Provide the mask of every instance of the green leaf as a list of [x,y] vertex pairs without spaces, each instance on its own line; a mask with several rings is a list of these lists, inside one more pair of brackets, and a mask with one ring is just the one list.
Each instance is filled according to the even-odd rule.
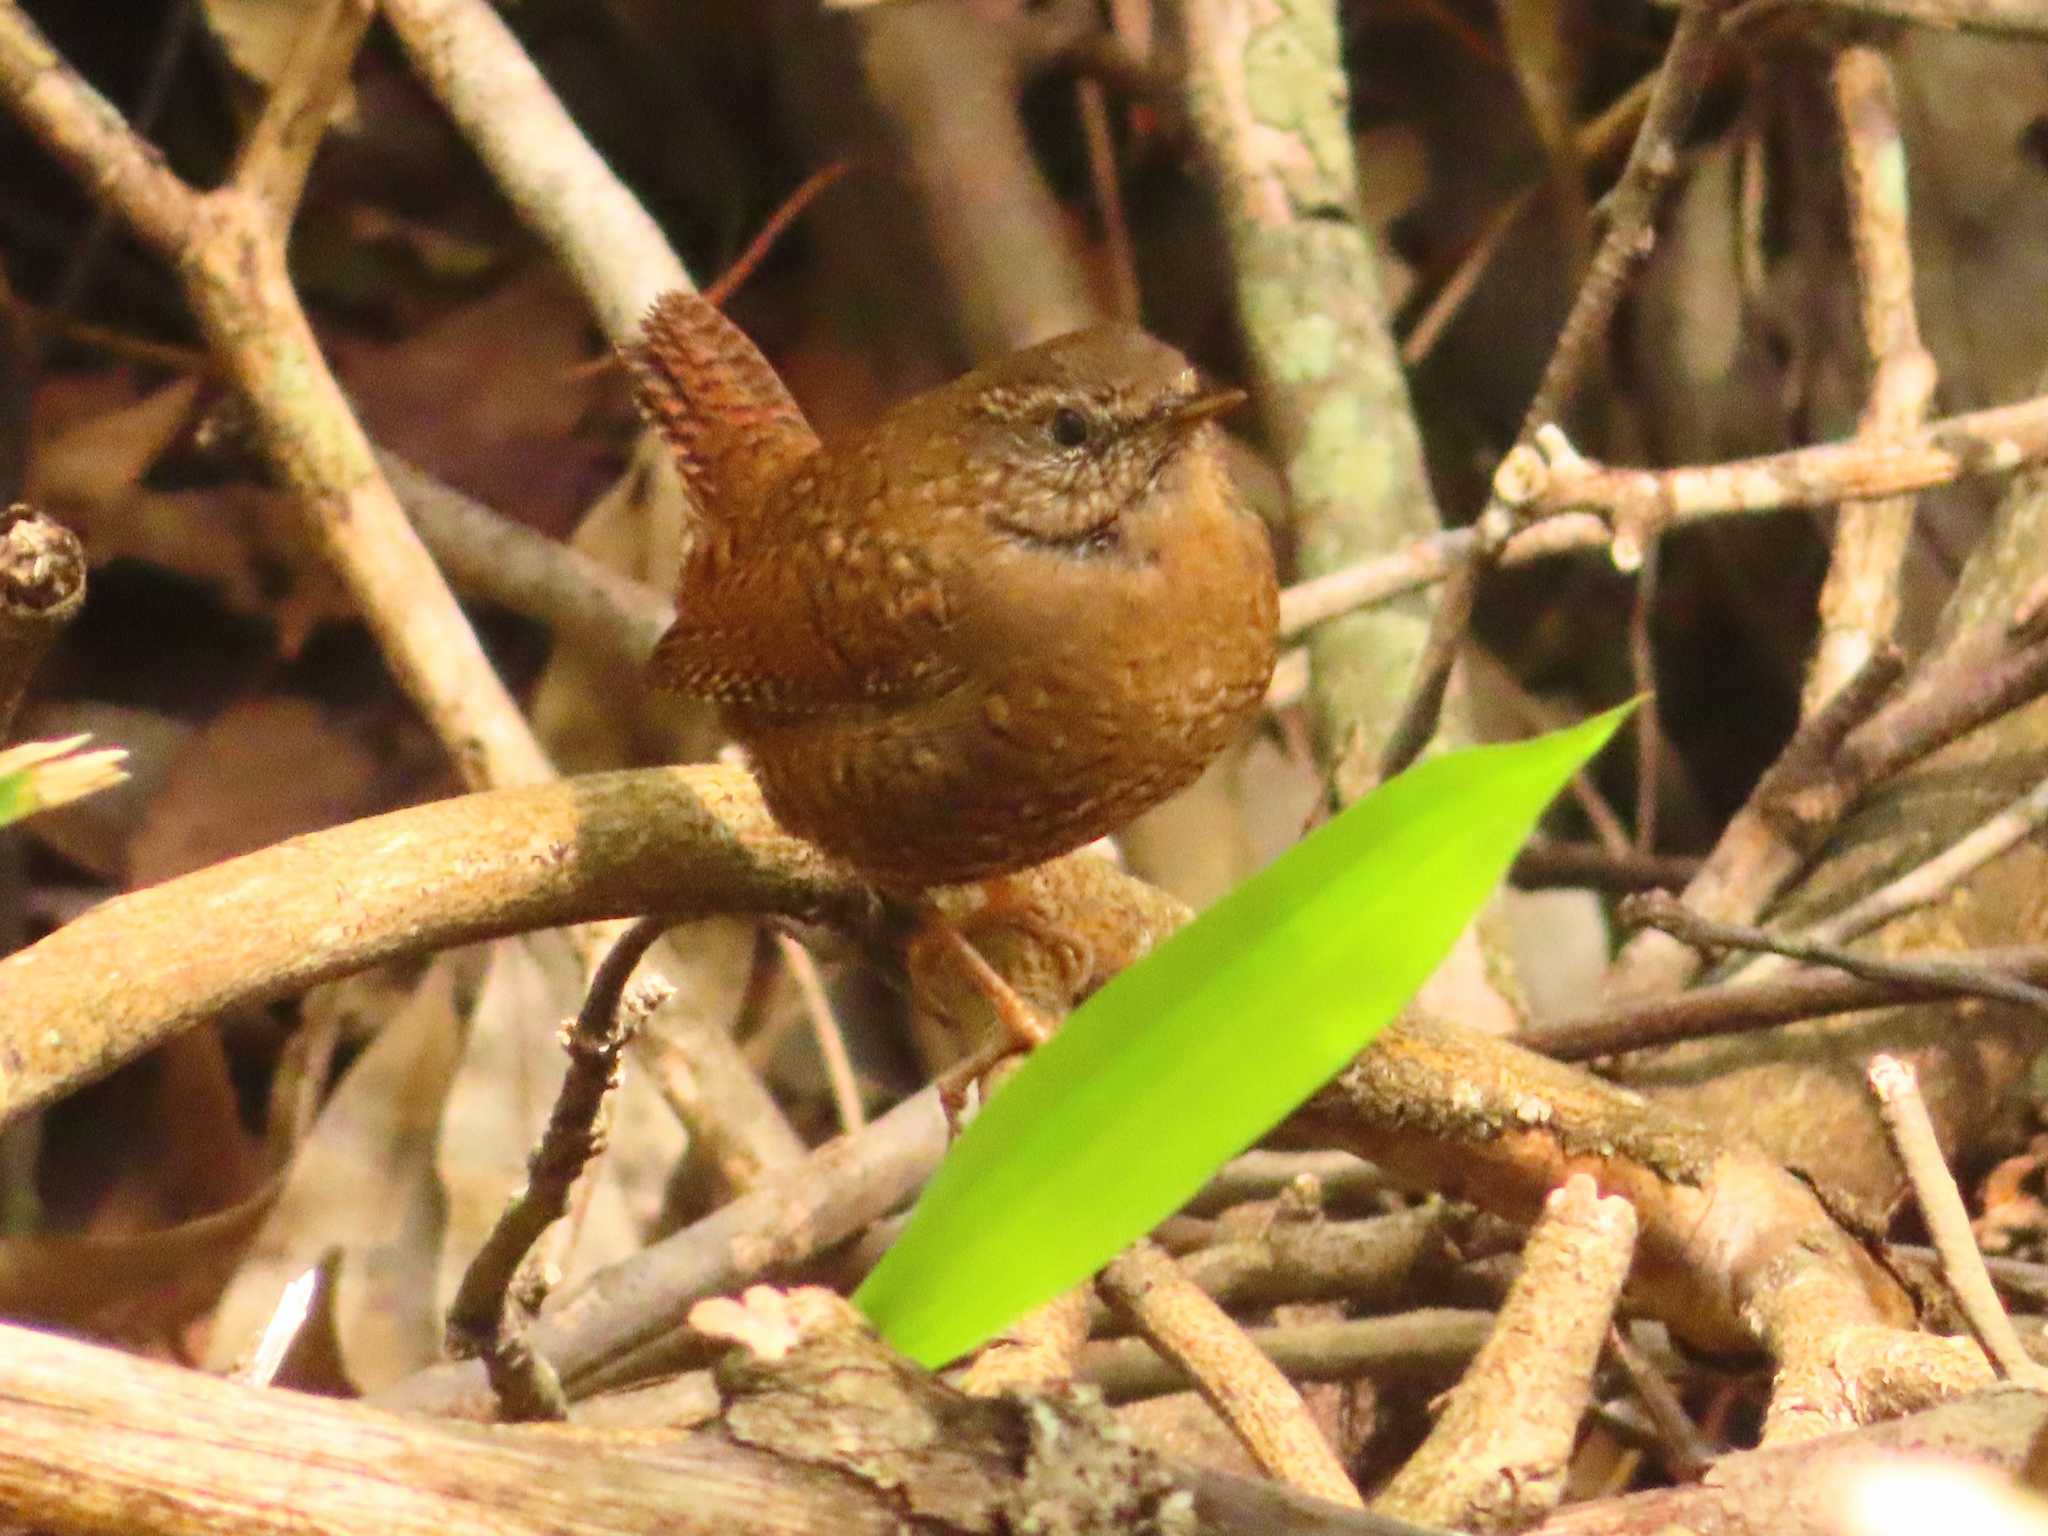
[[89,738],[83,734],[58,740],[30,742],[0,752],[0,826],[122,782],[127,776],[121,765],[126,756],[126,749],[78,750]]
[[1191,1197],[1220,1164],[1244,1150],[1341,1069],[1402,1008],[1485,900],[1550,799],[1616,730],[1631,704],[1526,743],[1472,748],[1421,763],[1336,817],[1098,992],[995,1093],[943,1162],[902,1235],[853,1298],[891,1344],[914,1359],[936,1367],[979,1345],[1026,1311],[1079,1282]]

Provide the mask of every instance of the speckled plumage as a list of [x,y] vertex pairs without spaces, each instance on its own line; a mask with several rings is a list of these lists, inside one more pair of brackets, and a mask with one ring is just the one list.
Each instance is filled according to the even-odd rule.
[[1230,487],[1210,418],[1238,397],[1204,392],[1181,354],[1132,328],[1098,327],[1018,353],[896,407],[860,436],[822,446],[769,367],[740,332],[693,294],[661,300],[629,357],[645,411],[669,439],[705,521],[679,581],[678,618],[652,661],[658,684],[718,701],[733,734],[750,751],[773,814],[883,887],[906,892],[1016,872],[1116,829],[1192,780],[1258,709],[1274,662],[1277,592],[1267,536]]

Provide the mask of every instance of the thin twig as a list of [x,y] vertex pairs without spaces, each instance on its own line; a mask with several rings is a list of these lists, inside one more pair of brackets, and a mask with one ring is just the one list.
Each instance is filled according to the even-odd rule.
[[1421,657],[1416,664],[1413,683],[1389,733],[1378,765],[1377,778],[1381,783],[1402,771],[1420,756],[1436,733],[1453,666],[1462,647],[1480,581],[1493,562],[1489,546],[1506,528],[1489,528],[1483,521],[1468,558],[1455,565],[1445,580],[1432,613]]
[[[1914,301],[1904,156],[1888,65],[1877,48],[1860,45],[1844,49],[1833,66],[1832,95],[1843,138],[1843,164],[1864,334],[1873,364],[1872,386],[1858,429],[1858,438],[1878,441],[1911,432],[1922,423],[1935,386],[1935,366],[1920,337]],[[1821,634],[1802,702],[1808,712],[1817,707],[1862,666],[1874,649],[1890,640],[1898,615],[1901,572],[1912,529],[1913,501],[1905,496],[1846,502],[1837,514],[1829,571],[1820,598]]]
[[2036,1389],[2048,1388],[2048,1370],[2035,1362],[2025,1349],[1995,1291],[1974,1238],[1960,1193],[1947,1167],[1912,1067],[1901,1059],[1881,1054],[1871,1059],[1866,1074],[1894,1148],[1911,1181],[1947,1279],[1974,1334],[2005,1377]]
[[1075,81],[1075,96],[1097,215],[1101,222],[1111,298],[1109,313],[1129,325],[1139,323],[1141,302],[1132,241],[1120,183],[1107,91],[1099,80],[1084,78]]
[[1653,530],[1678,526],[1710,516],[1808,509],[1926,490],[1982,475],[2008,475],[2048,458],[2048,396],[1959,414],[1882,441],[1853,438],[1723,463],[1658,470],[1610,466],[1582,456],[1561,430],[1549,426],[1505,457],[1494,481],[1495,495],[1527,518],[1571,511],[1594,511],[1613,523],[1617,564],[1625,566]]
[[1111,1262],[1097,1281],[1105,1295],[1160,1352],[1184,1370],[1260,1465],[1272,1476],[1311,1495],[1356,1508],[1364,1507],[1357,1489],[1307,1411],[1298,1392],[1213,1300],[1187,1280],[1169,1256],[1145,1239]]
[[[1800,930],[1796,937],[1809,942],[1839,944],[1876,928],[1898,916],[1940,900],[1977,869],[2016,846],[2048,822],[2048,778],[1974,828],[1944,850],[1832,916]],[[1781,971],[1783,962],[1762,959],[1742,971],[1743,980],[1754,983]]]
[[703,298],[715,307],[724,308],[734,293],[752,274],[792,224],[828,189],[845,175],[850,167],[840,160],[810,174],[776,209],[745,249],[704,291]]
[[1605,843],[1565,843],[1539,834],[1532,836],[1517,855],[1510,869],[1510,880],[1520,888],[1585,887],[1603,891],[1624,892],[1659,887],[1680,888],[1698,871],[1699,859],[1683,855],[1643,854],[1629,848],[1617,851]]
[[1608,1328],[1607,1349],[1621,1365],[1657,1435],[1656,1443],[1668,1473],[1676,1482],[1696,1482],[1706,1475],[1715,1458],[1716,1450],[1692,1420],[1664,1375],[1632,1340],[1626,1328],[1617,1322]]
[[[573,1292],[560,1295],[532,1326],[533,1346],[557,1368],[574,1398],[582,1398],[608,1380],[641,1380],[671,1358],[681,1319],[694,1300],[737,1292],[775,1267],[797,1263],[864,1230],[915,1193],[935,1168],[951,1141],[938,1089],[926,1088],[875,1120],[861,1135],[834,1141],[814,1151],[803,1166],[772,1174],[761,1186],[685,1229],[624,1259]],[[434,1366],[374,1395],[381,1406],[429,1414],[487,1417],[493,1408],[488,1383],[477,1361]]]
[[[1558,729],[1574,722],[1571,712],[1532,695],[1507,668],[1494,659],[1484,647],[1468,647],[1464,662],[1488,697],[1499,699],[1522,727],[1532,734]],[[1615,858],[1635,857],[1634,844],[1623,821],[1587,769],[1581,768],[1572,777],[1571,790],[1601,845]]]
[[[33,398],[51,339],[69,334],[84,303],[100,256],[119,222],[111,208],[102,204],[95,206],[91,223],[71,258],[46,310],[39,313],[16,300],[18,311],[32,320],[21,369],[23,401]],[[165,106],[198,11],[198,0],[173,0],[164,13],[161,31],[152,50],[150,68],[129,120],[139,135],[151,134]]]
[[[1495,1321],[1493,1312],[1475,1309],[1429,1308],[1396,1314],[1331,1322],[1282,1324],[1243,1330],[1250,1343],[1290,1379],[1305,1381],[1370,1381],[1439,1389],[1455,1380],[1487,1338]],[[1140,1337],[1092,1340],[1081,1352],[1078,1379],[1099,1389],[1110,1403],[1122,1403],[1196,1389],[1192,1375]]]
[[570,1064],[541,1140],[529,1158],[527,1185],[509,1204],[465,1272],[447,1318],[449,1352],[460,1358],[483,1357],[508,1418],[565,1417],[560,1384],[521,1340],[508,1315],[508,1300],[519,1265],[542,1233],[567,1211],[571,1189],[602,1142],[601,1112],[616,1082],[620,1058],[639,1014],[652,1005],[622,1008],[628,980],[648,950],[673,923],[666,916],[639,919],[612,947],[594,977],[579,1014],[562,1039]]
[[[1729,0],[1685,0],[1623,170],[1600,206],[1605,228],[1528,407],[1503,471],[1553,424],[1570,400],[1597,345],[1607,332],[1627,279],[1652,248],[1654,216],[1680,165],[1679,146],[1711,74],[1715,44]],[[1477,523],[1478,535],[1460,575],[1453,578],[1441,600],[1413,680],[1380,765],[1382,779],[1419,753],[1433,734],[1474,592],[1515,525],[1511,507],[1497,474],[1494,495]]]
[[863,1129],[867,1121],[858,1083],[842,1033],[814,961],[805,947],[787,934],[777,933],[778,950],[800,994],[827,1077],[842,1132],[855,1133]]
[[1655,851],[1662,744],[1661,722],[1657,702],[1653,628],[1659,584],[1662,542],[1652,541],[1635,576],[1628,634],[1628,650],[1633,690],[1641,701],[1631,724],[1635,739],[1637,763],[1635,850],[1646,855]]
[[1714,49],[1729,0],[1692,0],[1683,4],[1629,155],[1617,181],[1600,206],[1606,227],[1524,418],[1521,438],[1561,416],[1595,347],[1607,333],[1626,280],[1651,251],[1650,233],[1659,205],[1681,167],[1680,147],[1712,72]]
[[337,105],[346,91],[353,61],[375,10],[374,0],[321,0],[296,22],[291,48],[264,111],[244,145],[231,179],[243,193],[269,211],[281,235],[292,223],[313,158]]
[[0,99],[94,195],[99,205],[111,211],[147,244],[161,252],[176,253],[190,240],[198,211],[194,194],[126,124],[118,111],[71,70],[16,3],[0,4]]
[[1779,935],[1755,927],[1712,920],[1691,912],[1669,892],[1639,893],[1622,900],[1618,916],[1628,926],[1651,925],[1696,948],[1760,950],[1807,963],[1832,966],[1873,981],[1942,983],[1957,991],[2018,1004],[2048,1013],[2048,990],[1997,972],[1946,961],[1883,957]]
[[[1524,186],[1492,214],[1426,308],[1415,319],[1401,345],[1403,363],[1412,368],[1422,363],[1483,273],[1497,247],[1525,210],[1534,202],[1538,188],[1533,184]],[[1582,161],[1591,162],[1613,154],[1639,127],[1656,79],[1654,71],[1643,76],[1598,115],[1577,130],[1577,151]]]
[[[1515,1037],[1517,1043],[1560,1060],[1575,1061],[1686,1040],[1744,1033],[1839,1014],[1974,994],[1974,990],[1931,981],[1871,980],[1830,970],[1797,969],[1762,980],[1753,979],[1759,965],[1741,971],[1741,980],[1622,1003],[1532,1026]],[[1965,951],[1949,957],[1972,975],[1996,972],[2048,985],[2048,947],[2023,947]]]
[[[1478,535],[1469,527],[1426,535],[1395,551],[1345,565],[1291,585],[1281,595],[1279,631],[1284,639],[1296,639],[1314,626],[1365,607],[1396,598],[1446,578],[1469,551]],[[1566,552],[1604,548],[1610,535],[1605,523],[1588,513],[1544,520],[1514,534],[1501,552],[1500,565],[1510,566]]]
[[[1998,718],[2048,689],[2048,640],[2009,617],[1986,621],[1960,633],[1867,718],[1860,718],[1889,688],[1901,664],[1895,649],[1880,649],[1857,676],[1805,722],[1726,828],[1684,895],[1686,906],[1706,917],[1734,922],[1754,918],[1792,880],[1854,805],[1872,789],[1961,736]],[[1640,997],[1677,989],[1698,972],[1697,956],[1662,934],[1642,933],[1625,945],[1606,981],[1610,997]]]

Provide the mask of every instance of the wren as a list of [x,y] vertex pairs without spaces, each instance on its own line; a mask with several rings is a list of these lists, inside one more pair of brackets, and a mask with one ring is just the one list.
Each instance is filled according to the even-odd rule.
[[650,664],[659,686],[716,701],[731,733],[749,752],[773,816],[892,895],[1005,876],[1111,833],[1193,780],[1260,708],[1276,656],[1277,586],[1268,536],[1231,487],[1214,418],[1244,399],[1241,391],[1205,389],[1181,353],[1131,327],[1098,327],[1023,350],[898,405],[860,434],[822,444],[770,366],[743,334],[702,298],[679,291],[659,300],[627,355],[643,410],[669,442],[704,520],[680,575],[677,617]]

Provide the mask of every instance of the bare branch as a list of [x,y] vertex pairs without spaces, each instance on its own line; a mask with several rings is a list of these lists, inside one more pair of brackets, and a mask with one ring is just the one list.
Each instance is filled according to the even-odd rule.
[[1695,949],[1757,949],[1806,963],[1832,966],[1874,981],[1941,984],[1957,991],[2019,1004],[2041,1012],[2048,1011],[2048,991],[1996,971],[1979,970],[1947,960],[1927,958],[1898,959],[1775,934],[1752,926],[1716,921],[1692,911],[1665,891],[1634,894],[1622,901],[1619,915],[1625,924],[1654,926]]
[[1613,1312],[1633,1257],[1637,1223],[1626,1200],[1600,1197],[1591,1179],[1579,1174],[1551,1194],[1523,1252],[1521,1268],[1486,1344],[1437,1412],[1428,1440],[1373,1500],[1376,1511],[1468,1533],[1519,1530],[1558,1504]]
[[2048,1388],[2048,1370],[2031,1359],[1997,1296],[1972,1233],[1961,1195],[1948,1169],[1911,1065],[1900,1059],[1880,1054],[1870,1061],[1866,1075],[1894,1147],[1908,1173],[1948,1281],[1975,1335],[2006,1378],[2036,1389]]
[[1111,1261],[1098,1280],[1107,1297],[1160,1352],[1182,1368],[1266,1472],[1291,1486],[1326,1500],[1363,1508],[1362,1499],[1291,1382],[1245,1338],[1243,1332],[1215,1302],[1180,1273],[1173,1259],[1146,1239]]
[[168,262],[176,263],[193,234],[197,195],[164,166],[158,153],[130,130],[118,111],[66,64],[13,0],[0,6],[0,98],[29,131],[53,152],[101,205],[115,212],[134,233]]
[[582,134],[488,0],[385,0],[384,12],[420,75],[456,122],[524,220],[563,259],[614,347],[633,341],[649,308],[662,292],[695,286],[661,231]]
[[1849,500],[1865,500],[1924,490],[1978,475],[2008,474],[2048,458],[2048,396],[1961,414],[1906,435],[1880,440],[1851,439],[1720,464],[1653,470],[1608,466],[1581,456],[1561,431],[1548,427],[1504,459],[1495,481],[1495,495],[1527,517],[1590,509],[1612,520],[1620,565],[1637,556],[1651,531],[1717,515],[1822,507]]
[[352,64],[375,10],[374,0],[323,0],[299,23],[290,54],[241,153],[231,180],[243,193],[268,209],[280,233],[290,228],[311,163],[348,82]]
[[[1921,342],[1913,294],[1913,266],[1908,234],[1907,183],[1889,67],[1876,48],[1856,45],[1839,54],[1833,71],[1833,97],[1843,136],[1843,163],[1866,342],[1873,361],[1873,385],[1857,434],[1861,440],[1880,440],[1909,433],[1921,424],[1936,383],[1933,359]],[[1805,708],[1811,711],[1856,673],[1878,646],[1889,642],[1897,617],[1901,571],[1912,527],[1913,503],[1908,497],[1844,503],[1837,516],[1831,562],[1820,600],[1821,636],[1805,692]]]

